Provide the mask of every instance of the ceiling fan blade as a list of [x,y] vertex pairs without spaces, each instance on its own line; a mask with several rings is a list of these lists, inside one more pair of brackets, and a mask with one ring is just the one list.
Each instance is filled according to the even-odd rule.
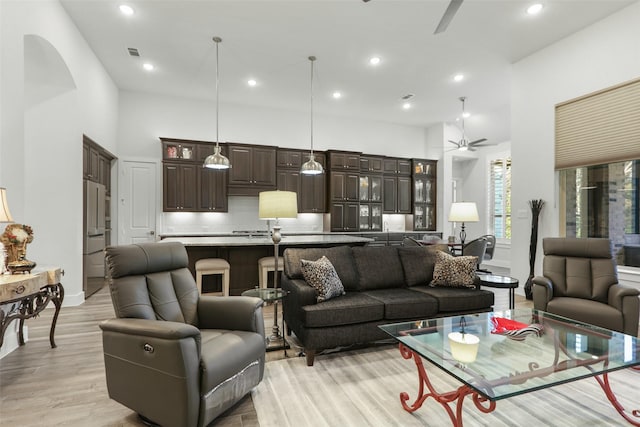
[[460,147],[460,143],[452,140],[448,140],[448,142],[449,142],[456,145],[458,147]]
[[479,144],[484,142],[488,140],[485,138],[483,138],[467,143],[471,146]]
[[445,31],[451,21],[464,0],[451,0],[434,33],[435,34],[441,33],[441,32]]

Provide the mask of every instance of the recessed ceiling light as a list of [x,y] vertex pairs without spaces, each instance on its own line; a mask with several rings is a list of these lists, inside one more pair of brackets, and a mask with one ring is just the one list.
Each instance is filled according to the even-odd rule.
[[530,15],[535,15],[541,12],[543,8],[543,5],[540,3],[537,3],[533,4],[527,8],[527,13]]
[[411,108],[411,104],[409,102],[405,102],[404,104],[403,102],[402,108],[406,110],[410,109]]
[[381,61],[382,60],[378,57],[373,57],[369,59],[369,63],[372,65],[378,65]]
[[341,92],[337,91],[334,91],[332,95],[334,99],[340,99],[342,96]]
[[130,16],[134,14],[134,12],[133,8],[127,5],[121,5],[120,4],[119,9],[124,15]]
[[464,79],[464,75],[462,74],[457,74],[453,77],[454,81],[459,82],[463,80]]
[[462,115],[463,118],[469,118],[471,114],[468,112],[464,112]]
[[144,69],[148,71],[153,71],[155,67],[154,66],[153,64],[149,63],[144,63],[143,66]]
[[257,81],[254,79],[249,79],[247,82],[247,84],[251,87],[255,87],[257,85]]

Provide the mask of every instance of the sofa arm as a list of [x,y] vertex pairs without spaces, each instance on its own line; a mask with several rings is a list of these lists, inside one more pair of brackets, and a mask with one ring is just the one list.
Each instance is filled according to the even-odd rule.
[[264,338],[264,321],[262,313],[263,300],[255,297],[235,296],[220,297],[212,296],[200,296],[198,303],[198,313],[199,327],[203,329],[216,329],[239,330],[254,332],[261,334]]
[[553,298],[553,284],[550,279],[542,276],[537,276],[532,279],[532,291],[534,306],[535,309],[543,311],[546,311],[548,302]]
[[608,297],[608,305],[612,306],[619,310],[619,311],[623,311],[623,304],[626,297],[635,297],[637,298],[640,293],[637,289],[619,284],[614,284],[609,288]]
[[315,288],[309,286],[303,279],[290,279],[286,276],[282,276],[281,284],[284,291],[287,292],[287,296],[283,299],[283,312],[287,323],[289,327],[295,330],[297,325],[301,325],[303,317],[302,307],[309,305],[315,305],[317,302],[317,294]]
[[100,324],[102,332],[105,369],[108,392],[110,397],[155,422],[164,425],[197,426],[200,400],[200,331],[195,327],[184,323],[143,319],[121,318],[108,320]]
[[638,336],[638,324],[640,320],[640,292],[638,289],[618,284],[614,284],[609,288],[608,299],[608,304],[622,312],[623,320],[623,333],[634,336]]

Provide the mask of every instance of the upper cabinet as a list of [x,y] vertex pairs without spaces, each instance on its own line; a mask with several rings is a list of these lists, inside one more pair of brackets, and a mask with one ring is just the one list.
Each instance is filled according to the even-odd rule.
[[[229,172],[225,170],[216,170],[203,167],[203,163],[207,156],[213,154],[215,143],[210,142],[160,138],[162,142],[163,176],[163,211],[168,212],[180,211],[201,212],[228,212],[227,185]],[[223,155],[227,155],[227,147],[221,143],[221,151]]]
[[383,173],[383,157],[371,156],[366,156],[360,156],[360,169],[361,173]]
[[410,159],[394,158],[389,157],[385,158],[383,163],[384,167],[384,174],[390,174],[405,175],[409,176],[412,172],[412,164]]
[[343,171],[347,170],[352,171],[360,171],[360,153],[355,152],[351,152],[335,151],[329,150],[328,152],[327,150],[329,166],[330,170]]
[[[326,209],[326,173],[315,175],[305,175],[300,173],[300,169],[303,163],[307,161],[310,153],[306,151],[290,149],[277,149],[277,188],[280,190],[293,191],[297,193],[298,205],[298,213],[324,213]],[[320,152],[314,152],[315,160],[321,164],[326,171],[326,157],[324,153]]]
[[83,138],[83,178],[92,181],[97,182],[104,185],[106,189],[106,194],[110,196],[111,182],[111,162],[116,159],[112,154],[85,135]]
[[229,195],[255,196],[264,191],[275,190],[277,186],[276,165],[276,147],[233,144],[228,144],[229,159],[232,166],[229,173],[228,190]]

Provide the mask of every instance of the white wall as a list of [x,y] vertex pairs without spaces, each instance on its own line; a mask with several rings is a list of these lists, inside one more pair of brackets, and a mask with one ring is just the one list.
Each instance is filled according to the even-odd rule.
[[531,215],[527,202],[532,199],[543,199],[546,203],[540,219],[539,246],[537,253],[536,274],[541,273],[542,261],[541,239],[548,236],[559,236],[556,175],[554,171],[554,108],[555,104],[623,82],[640,77],[640,1],[623,10],[515,64],[512,72],[511,123],[513,171],[513,227],[511,269],[512,275],[524,283],[529,273],[528,261]]
[[[85,300],[82,290],[82,133],[86,134],[112,152],[116,152],[117,105],[118,90],[57,0],[42,1],[0,1],[0,94],[0,185],[7,187],[9,204],[15,221],[33,226],[35,238],[28,248],[27,257],[41,265],[57,265],[64,269],[65,305],[75,305]],[[31,72],[39,67],[56,71],[46,80],[47,74],[35,75]],[[10,350],[14,335],[7,338],[2,354]],[[52,91],[46,86],[59,84],[62,80],[64,88]]]
[[[161,146],[159,137],[170,137],[209,141],[215,141],[215,102],[144,93],[123,91],[120,95],[119,116],[118,153],[122,159],[161,161]],[[314,149],[340,149],[392,156],[426,158],[433,153],[428,149],[427,132],[424,128],[316,114],[314,118]],[[310,126],[308,113],[221,103],[219,110],[220,142],[228,141],[293,148],[308,149],[310,144]],[[162,214],[162,199],[158,201],[160,233],[197,232],[226,232],[239,229],[265,229],[264,221],[260,221],[252,213],[257,211],[257,198],[230,197],[229,213],[178,214],[170,213]],[[301,217],[297,220],[287,220],[290,231],[322,231],[322,215],[309,214]],[[386,220],[392,230],[405,226],[403,221],[391,216]]]

